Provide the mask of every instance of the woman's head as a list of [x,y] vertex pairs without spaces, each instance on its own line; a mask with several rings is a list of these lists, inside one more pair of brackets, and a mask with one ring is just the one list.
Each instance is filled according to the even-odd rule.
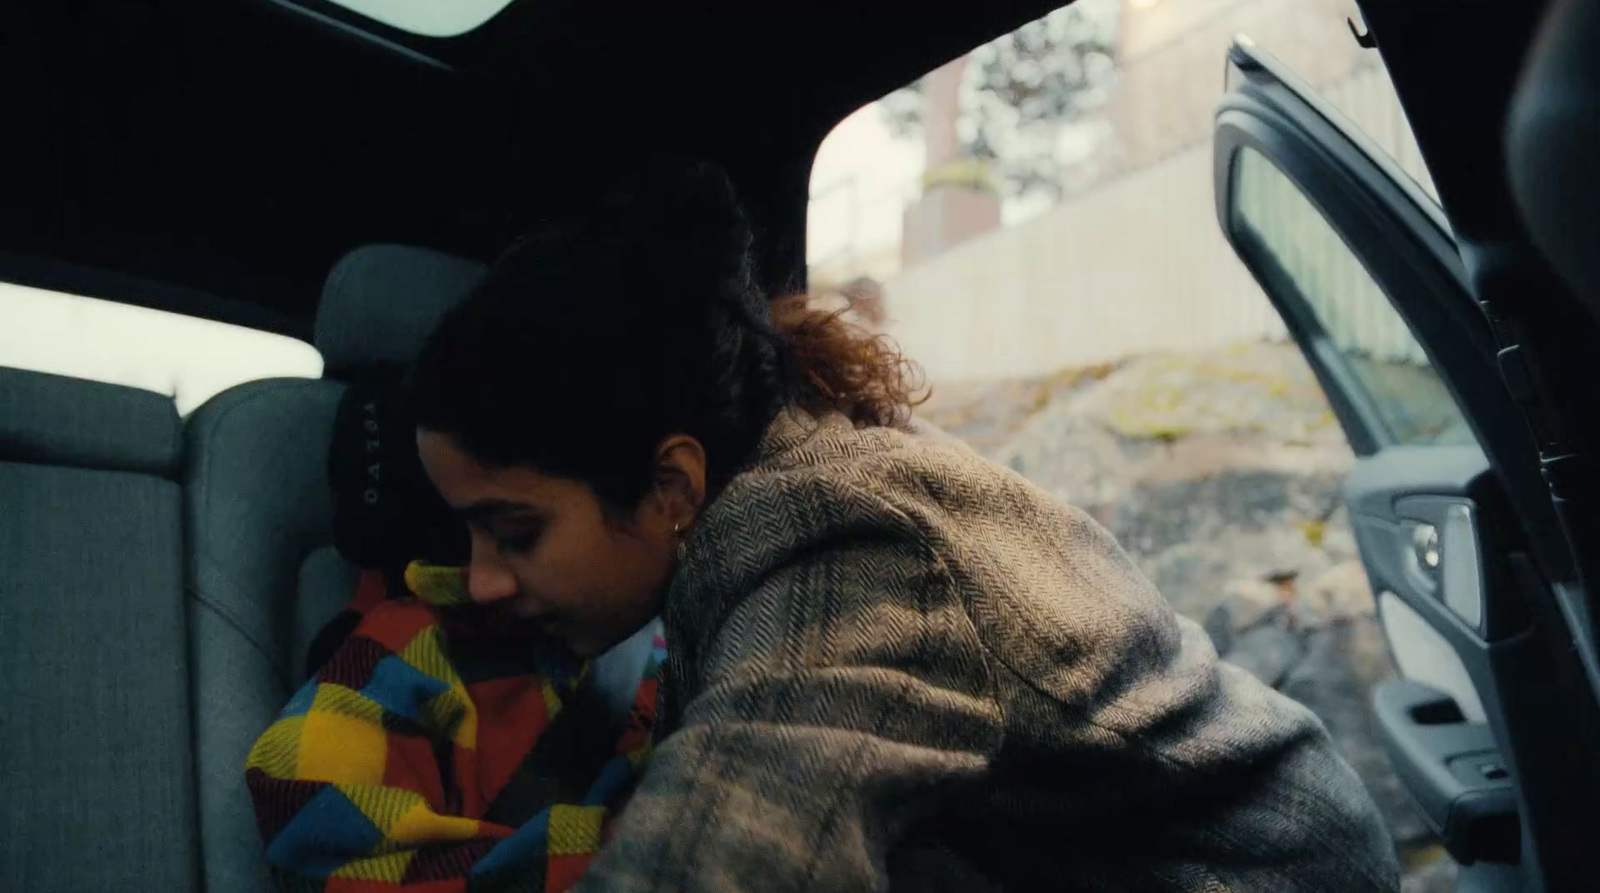
[[886,345],[795,299],[769,304],[753,272],[751,231],[725,176],[708,166],[680,166],[636,176],[584,214],[526,237],[502,256],[479,287],[439,325],[416,362],[413,387],[422,459],[435,485],[472,527],[471,590],[480,601],[495,601],[523,616],[551,616],[550,627],[581,652],[597,652],[622,639],[655,613],[679,543],[705,502],[752,457],[770,420],[788,403],[847,412],[861,424],[890,424],[911,405],[901,358]]

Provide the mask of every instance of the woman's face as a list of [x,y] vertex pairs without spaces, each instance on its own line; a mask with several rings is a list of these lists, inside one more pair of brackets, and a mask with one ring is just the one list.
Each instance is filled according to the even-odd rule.
[[608,519],[595,492],[584,482],[548,476],[526,467],[500,467],[481,464],[447,435],[419,429],[417,440],[422,463],[437,490],[467,524],[472,539],[467,588],[473,601],[492,606],[561,640],[579,657],[595,656],[630,636],[659,612],[661,597],[675,565],[676,550],[698,507],[704,484],[703,452],[693,438],[669,438],[658,452],[658,480],[663,483],[644,498],[630,519]]

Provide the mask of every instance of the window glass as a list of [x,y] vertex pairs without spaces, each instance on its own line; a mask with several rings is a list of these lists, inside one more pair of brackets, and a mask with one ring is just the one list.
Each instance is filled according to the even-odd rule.
[[508,5],[512,0],[332,0],[338,4],[382,23],[421,35],[435,37],[450,37],[462,34],[483,24]]
[[1345,357],[1394,441],[1401,444],[1470,444],[1476,442],[1460,410],[1401,316],[1344,241],[1298,187],[1261,154],[1247,148],[1238,156],[1235,185],[1238,222],[1247,227],[1257,245],[1273,258],[1294,284],[1327,335]]
[[320,377],[324,364],[315,347],[291,337],[174,313],[0,282],[0,350],[0,365],[140,388],[172,396],[181,415],[186,415],[216,393],[243,382],[272,377]]

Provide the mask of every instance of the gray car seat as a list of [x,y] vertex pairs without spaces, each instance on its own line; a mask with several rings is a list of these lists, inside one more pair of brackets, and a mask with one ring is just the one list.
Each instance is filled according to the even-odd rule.
[[[332,376],[319,380],[266,380],[244,384],[217,395],[194,413],[186,424],[185,510],[189,530],[188,567],[190,636],[194,662],[195,748],[202,857],[206,889],[218,893],[269,889],[266,863],[242,771],[249,748],[304,679],[303,663],[313,636],[350,600],[357,569],[343,561],[334,545],[333,504],[327,470],[335,416],[345,385]],[[347,374],[376,363],[409,361],[440,316],[482,277],[482,265],[425,249],[376,244],[351,252],[334,268],[326,285],[313,336],[331,376]]]
[[[189,532],[188,571],[201,848],[206,890],[221,893],[269,889],[266,864],[242,770],[248,749],[304,679],[303,662],[314,637],[349,601],[357,572],[335,549],[334,504],[327,470],[336,414],[348,381],[373,368],[410,361],[441,316],[483,276],[482,265],[427,249],[377,244],[352,251],[329,274],[313,335],[329,371],[323,380],[269,380],[242,385],[218,395],[191,416],[186,429],[185,505]],[[619,721],[631,703],[655,628],[648,628],[600,660],[590,679]]]
[[135,877],[138,889],[180,891],[196,889],[198,868],[190,746],[187,647],[184,623],[179,418],[170,397],[132,388],[13,369],[0,369],[0,648],[0,889],[43,892],[109,889]]

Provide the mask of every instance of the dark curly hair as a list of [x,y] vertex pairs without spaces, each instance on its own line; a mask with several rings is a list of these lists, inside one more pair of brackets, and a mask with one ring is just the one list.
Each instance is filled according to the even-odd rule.
[[658,164],[613,191],[585,214],[522,238],[495,263],[486,278],[430,336],[413,369],[411,390],[416,421],[424,429],[450,435],[479,461],[505,466],[518,465],[588,483],[610,509],[632,509],[653,485],[655,446],[678,432],[698,438],[706,450],[712,487],[717,487],[751,459],[766,427],[791,402],[812,411],[838,410],[863,427],[901,424],[919,399],[915,370],[889,341],[848,323],[839,312],[818,311],[802,294],[769,301],[753,273],[752,231],[726,175],[710,165]]

